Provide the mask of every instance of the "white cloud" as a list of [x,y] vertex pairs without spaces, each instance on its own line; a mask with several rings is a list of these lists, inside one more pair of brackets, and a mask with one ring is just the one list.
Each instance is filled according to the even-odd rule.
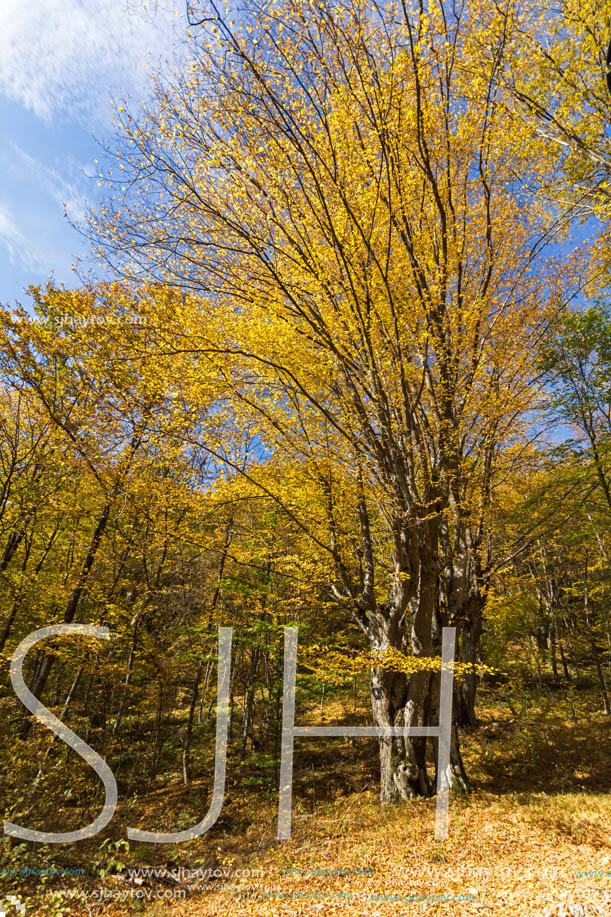
[[109,98],[129,93],[140,98],[147,95],[148,73],[151,64],[170,53],[184,25],[182,17],[174,14],[174,0],[149,0],[148,9],[138,0],[38,0],[28,3],[23,0],[1,0],[2,21],[0,31],[0,92],[23,105],[47,121],[60,114],[65,118],[76,118],[88,124],[108,125],[110,115]]
[[16,243],[20,241],[20,233],[12,217],[4,208],[0,208],[0,238],[7,241],[7,242]]
[[86,213],[86,187],[91,184],[91,168],[89,164],[80,167],[71,155],[62,163],[69,177],[63,177],[57,169],[44,163],[24,150],[16,143],[9,141],[10,156],[5,158],[6,166],[22,179],[30,181],[34,180],[40,189],[58,205],[63,213],[64,207],[68,217],[74,222],[78,223],[84,220]]
[[0,244],[7,250],[11,263],[34,273],[40,273],[44,271],[44,260],[36,249],[26,238],[16,222],[11,212],[6,206],[0,205]]

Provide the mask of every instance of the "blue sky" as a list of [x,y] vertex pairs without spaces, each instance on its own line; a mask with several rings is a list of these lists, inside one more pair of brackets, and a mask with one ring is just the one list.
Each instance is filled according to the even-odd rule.
[[10,306],[16,301],[28,302],[24,291],[31,283],[44,283],[53,272],[56,281],[75,286],[79,281],[71,269],[76,256],[87,254],[87,241],[72,227],[64,215],[65,208],[74,221],[83,220],[88,204],[94,203],[100,192],[97,182],[95,160],[103,157],[96,140],[111,139],[113,100],[128,98],[132,103],[147,96],[151,69],[180,54],[180,43],[186,28],[184,3],[165,0],[85,0],[3,0],[0,34],[0,122],[2,126],[0,152],[0,303]]

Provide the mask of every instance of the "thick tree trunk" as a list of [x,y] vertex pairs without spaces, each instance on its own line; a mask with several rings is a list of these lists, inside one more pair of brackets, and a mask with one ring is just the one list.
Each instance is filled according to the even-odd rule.
[[[377,668],[372,670],[371,683],[371,698],[374,721],[377,726],[402,724],[405,728],[439,726],[439,676],[431,669],[414,672],[408,677],[404,674]],[[433,741],[437,752],[437,740],[420,737],[401,736],[379,739],[380,765],[380,796],[382,804],[420,796],[430,796],[433,792],[426,764],[427,742]],[[420,586],[414,606],[414,614],[410,638],[412,654],[417,658],[435,658],[441,651],[441,630],[438,611],[436,566],[432,563],[421,569]],[[404,650],[405,633],[378,619],[372,648],[377,651],[390,647]],[[451,740],[451,772],[454,785],[465,792],[470,789],[461,757],[457,730],[453,724]]]
[[[453,707],[450,743],[450,772],[452,789],[460,793],[469,793],[472,787],[464,766],[460,748],[457,711]],[[435,672],[434,677],[434,689],[433,693],[434,703],[433,726],[440,722],[439,704],[440,684],[440,676]],[[435,783],[437,783],[437,763],[435,773]]]
[[[432,520],[422,526],[419,533],[419,551],[420,557],[418,590],[413,605],[414,611],[410,639],[412,655],[417,658],[431,658],[440,653],[441,635],[438,618],[439,600],[438,548],[439,520]],[[433,670],[423,670],[410,675],[407,686],[407,695],[403,718],[406,727],[439,725],[430,721],[435,707]],[[403,789],[407,796],[429,796],[432,792],[426,765],[427,738],[407,737],[402,741],[405,749],[406,766],[401,775],[404,781]]]
[[[410,647],[412,656],[419,660],[433,659],[440,655],[442,630],[439,608],[439,573],[438,554],[439,518],[430,517],[418,527],[417,545],[413,544],[417,559],[414,565],[417,581],[409,597],[411,612],[411,631],[406,631],[405,620],[409,610],[403,605],[405,615],[400,615],[391,604],[371,608],[368,614],[368,634],[372,651],[380,653],[389,647],[404,652]],[[371,698],[375,726],[439,727],[439,678],[431,667],[408,675],[374,667],[371,676]],[[437,740],[403,735],[379,739],[380,767],[380,796],[382,804],[433,794],[426,763],[427,742],[433,741],[437,752]],[[457,731],[453,727],[451,742],[451,771],[455,784],[465,791],[469,788],[461,757]],[[479,637],[475,627],[472,632],[474,641],[473,655],[475,659]],[[477,623],[481,634],[481,604],[477,605],[480,619]]]
[[[408,797],[419,796],[431,796],[432,790],[427,770],[426,759],[427,738],[418,737],[408,737],[402,740],[405,747],[405,756],[407,765],[402,772],[405,793]],[[436,725],[430,721],[433,708],[432,692],[433,688],[433,673],[429,671],[416,672],[410,677],[408,685],[408,697],[403,716],[405,727]]]
[[[384,804],[408,798],[410,794],[405,789],[405,773],[409,766],[402,753],[399,740],[389,737],[379,737],[380,772],[380,800]],[[373,668],[371,674],[371,700],[374,723],[377,727],[396,725],[398,692],[405,697],[405,677],[381,668]],[[415,772],[410,772],[410,776],[416,776]]]
[[[374,722],[376,726],[405,724],[408,728],[412,726],[439,726],[439,675],[426,671],[413,674],[408,682],[404,675],[374,668],[371,679],[371,697]],[[431,796],[433,791],[426,766],[427,741],[433,741],[436,756],[437,750],[437,739],[395,737],[379,739],[380,770],[380,798],[382,803],[391,803],[420,796]],[[453,788],[459,792],[470,793],[471,787],[462,759],[456,717],[453,715],[450,750],[450,769]]]

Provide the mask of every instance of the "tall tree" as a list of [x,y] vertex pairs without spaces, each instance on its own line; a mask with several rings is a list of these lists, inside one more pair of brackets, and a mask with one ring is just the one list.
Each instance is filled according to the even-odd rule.
[[[545,140],[517,113],[506,72],[520,65],[523,20],[486,0],[458,8],[442,1],[427,4],[277,0],[241,12],[235,23],[209,3],[186,70],[158,86],[156,103],[141,121],[120,108],[123,138],[116,200],[97,211],[90,227],[103,252],[124,277],[150,276],[184,292],[178,327],[159,329],[158,350],[206,371],[212,365],[225,381],[235,420],[258,430],[257,460],[274,461],[278,484],[251,466],[247,478],[271,496],[328,558],[330,595],[356,622],[376,654],[392,648],[426,659],[439,654],[442,624],[458,626],[465,660],[476,660],[490,567],[487,521],[494,489],[513,467],[539,392],[532,349],[574,278],[544,257],[565,217],[547,206],[544,193],[555,164]],[[437,679],[426,666],[410,676],[375,666],[370,680],[374,723],[435,723]],[[383,801],[429,792],[425,739],[380,739],[381,795]],[[474,720],[475,680],[460,693],[464,719]],[[451,762],[456,779],[466,783],[455,735]]]

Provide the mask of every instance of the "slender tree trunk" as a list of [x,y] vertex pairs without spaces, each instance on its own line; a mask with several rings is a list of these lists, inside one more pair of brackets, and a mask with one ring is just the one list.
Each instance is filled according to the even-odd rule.
[[477,726],[479,722],[476,715],[475,706],[478,679],[476,667],[483,626],[483,596],[477,595],[472,597],[468,604],[467,617],[462,629],[462,662],[470,667],[466,672],[463,679],[457,683],[456,690],[454,695],[457,703],[457,720],[460,726]]
[[[197,667],[193,687],[183,745],[182,767],[183,773],[183,784],[188,785],[191,780],[190,757],[194,719],[198,693],[205,660],[200,658]],[[220,561],[215,590],[211,601],[208,624],[208,630],[211,629],[214,612],[220,595],[221,586],[227,554],[231,541],[233,526],[233,517],[231,517],[227,525],[224,538],[224,543]]]
[[586,547],[585,560],[584,589],[584,610],[587,629],[598,678],[602,696],[605,715],[611,715],[611,705],[604,675],[600,660],[600,656],[591,624],[589,609],[588,552]]
[[550,659],[554,680],[554,684],[559,684],[559,677],[557,663],[557,639],[556,622],[553,618],[550,625]]
[[[3,650],[9,638],[20,606],[18,593],[15,597],[8,617],[0,637],[0,654]],[[34,572],[34,577],[38,576],[51,549],[59,530],[59,522],[50,537],[36,566]],[[0,570],[5,568],[0,563]]]
[[149,774],[149,790],[156,775],[158,767],[159,757],[161,746],[161,725],[163,710],[164,691],[161,679],[159,679],[159,695],[154,734],[153,753],[151,767]]
[[253,683],[249,682],[246,692],[245,699],[244,721],[240,747],[240,759],[243,760],[246,754],[247,743],[249,736],[253,740],[252,730],[253,706],[255,688]]
[[112,729],[112,733],[113,738],[117,734],[121,721],[126,703],[127,695],[133,671],[138,635],[138,630],[141,618],[141,613],[138,613],[135,623],[126,672],[118,711]]
[[[59,719],[63,721],[66,713],[67,713],[80,680],[83,670],[82,665],[78,670],[73,680],[66,697],[60,714]],[[53,746],[56,737],[54,734],[46,751],[40,768],[34,781],[34,785],[38,785],[43,773],[43,766],[42,766],[47,759]]]
[[[112,504],[109,499],[104,506],[93,535],[77,582],[69,598],[63,618],[63,623],[71,623],[73,619],[84,591],[103,535],[107,525]],[[54,654],[48,653],[44,657],[31,689],[34,696],[40,699],[44,689],[55,659]],[[21,738],[25,738],[29,731],[32,721],[30,713],[23,718],[19,734]]]
[[460,747],[457,718],[453,715],[450,748],[450,771],[452,788],[456,791],[467,794],[471,792],[472,786],[463,763]]
[[17,613],[19,606],[18,598],[15,598],[12,603],[11,610],[7,619],[1,635],[0,636],[0,654],[4,649],[5,645],[10,635]]
[[200,660],[198,663],[192,691],[187,724],[184,740],[182,762],[183,778],[183,782],[185,786],[189,785],[191,781],[191,774],[190,759],[192,732],[194,717],[197,701],[199,686],[203,670],[204,660]]
[[564,648],[562,640],[559,635],[558,639],[558,643],[560,654],[562,664],[565,678],[568,681],[572,680],[569,672],[567,660],[565,655]]
[[10,533],[4,550],[0,559],[0,572],[2,572],[6,569],[25,535],[28,518],[26,515],[25,520],[20,528],[14,530]]

